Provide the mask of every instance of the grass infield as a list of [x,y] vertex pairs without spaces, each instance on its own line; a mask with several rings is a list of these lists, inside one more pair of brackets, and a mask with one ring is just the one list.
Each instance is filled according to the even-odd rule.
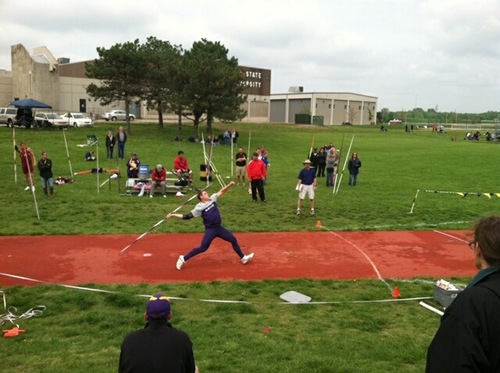
[[[387,298],[387,287],[379,280],[325,281],[300,280],[221,283],[214,279],[212,283],[163,284],[155,287],[147,284],[109,286],[81,284],[110,290],[115,293],[95,293],[53,286],[19,287],[4,288],[8,306],[16,306],[18,314],[42,303],[48,308],[41,315],[19,323],[28,333],[12,339],[2,339],[1,372],[116,372],[120,344],[125,334],[142,326],[145,299],[135,295],[162,292],[185,299],[174,301],[174,325],[188,332],[193,339],[197,363],[203,372],[420,372],[424,369],[426,349],[439,323],[439,317],[420,307],[417,302],[355,303]],[[253,205],[245,187],[236,187],[221,198],[220,205],[225,225],[234,232],[299,231],[315,230],[314,224],[318,219],[331,230],[392,230],[467,229],[478,217],[497,212],[500,203],[497,171],[494,166],[498,143],[464,141],[461,131],[441,135],[425,129],[407,133],[400,127],[390,127],[388,132],[380,132],[377,126],[322,127],[267,124],[234,124],[240,134],[239,143],[248,154],[248,141],[251,136],[250,153],[263,144],[270,153],[269,181],[266,187],[267,205]],[[43,131],[16,129],[16,142],[26,141],[39,159],[42,150],[47,151],[54,164],[54,176],[73,177],[76,183],[56,186],[54,198],[44,198],[37,176],[36,206],[32,194],[23,190],[26,185],[17,159],[17,187],[14,178],[12,129],[0,128],[0,142],[2,150],[0,197],[4,217],[0,229],[1,235],[33,235],[142,233],[184,201],[177,199],[123,197],[125,179],[113,180],[98,188],[106,180],[107,174],[71,176],[69,162],[74,172],[94,168],[96,164],[84,161],[86,149],[76,146],[86,142],[87,135],[94,134],[99,138],[100,167],[115,169],[117,161],[105,159],[104,137],[108,129],[116,130],[116,124],[102,123],[92,129],[72,128],[65,132],[69,153],[68,157],[62,131]],[[316,201],[316,217],[295,214],[297,194],[294,186],[314,136],[316,146],[331,143],[338,147],[344,143],[344,154],[353,135],[353,148],[363,163],[357,187],[347,187],[347,169],[338,194],[334,196],[323,177],[319,179]],[[142,162],[153,166],[160,162],[169,169],[178,150],[183,150],[195,174],[195,186],[203,186],[198,171],[203,159],[201,144],[173,140],[177,134],[177,125],[168,125],[163,130],[152,124],[133,123],[125,154],[136,151]],[[213,149],[213,161],[226,183],[231,179],[231,147],[218,146]],[[316,301],[339,302],[319,305],[282,305],[278,294],[294,289],[310,296]],[[405,285],[405,297],[433,296],[431,279],[416,280]],[[197,219],[179,224],[164,223],[156,229],[156,233],[203,231]],[[199,299],[229,299],[249,302],[227,304],[200,302]],[[185,139],[191,136],[192,126],[186,125],[183,129]],[[220,186],[215,183],[208,189],[214,193]],[[215,130],[220,133],[228,126],[220,125]],[[126,159],[117,165],[124,171]],[[464,284],[468,279],[449,279]]]

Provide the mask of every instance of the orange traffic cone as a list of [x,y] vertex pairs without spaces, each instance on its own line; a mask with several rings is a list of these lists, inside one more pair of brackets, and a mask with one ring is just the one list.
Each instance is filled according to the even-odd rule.
[[320,220],[318,220],[316,224],[316,227],[320,227],[318,228],[322,227],[322,224]]
[[401,296],[400,294],[399,287],[397,286],[393,289],[392,293],[392,297],[395,298],[397,298]]

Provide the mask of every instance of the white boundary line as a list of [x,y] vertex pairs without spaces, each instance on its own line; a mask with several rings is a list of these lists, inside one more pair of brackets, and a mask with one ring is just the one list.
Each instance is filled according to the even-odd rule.
[[362,254],[370,264],[372,268],[376,274],[378,279],[382,281],[392,293],[393,289],[381,275],[380,272],[375,264],[367,254],[360,248],[355,244],[347,239],[323,226],[321,227],[325,229],[326,229],[328,233],[329,233],[341,239],[349,244]]
[[[172,300],[189,301],[195,301],[211,303],[240,304],[281,304],[320,305],[343,304],[360,304],[381,303],[404,302],[428,300],[433,298],[427,296],[407,298],[389,299],[366,300],[360,301],[334,301],[314,302],[300,303],[278,302],[255,302],[231,300],[207,299],[194,299],[170,296],[166,295]],[[52,285],[78,290],[94,292],[110,294],[125,294],[123,293],[114,291],[69,285],[48,282],[27,277],[11,274],[0,272],[0,276],[14,278],[36,283]],[[147,298],[151,297],[153,295],[141,294],[136,294],[133,296],[137,296]]]

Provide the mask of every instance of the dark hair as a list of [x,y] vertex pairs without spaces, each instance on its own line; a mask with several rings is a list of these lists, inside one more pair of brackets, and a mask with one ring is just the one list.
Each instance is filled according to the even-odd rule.
[[178,150],[178,155],[183,154],[185,153],[181,150],[179,152]]
[[257,156],[258,158],[258,153],[254,152],[253,155],[253,156]]
[[493,266],[500,265],[500,216],[488,216],[481,219],[475,224],[473,234],[473,243],[478,245],[485,260],[489,264]]
[[197,197],[200,201],[201,200],[201,196],[204,190],[202,189],[201,189],[197,191]]

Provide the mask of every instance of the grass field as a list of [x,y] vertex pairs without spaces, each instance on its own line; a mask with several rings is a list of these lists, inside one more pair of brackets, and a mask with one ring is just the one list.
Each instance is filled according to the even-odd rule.
[[[189,333],[194,343],[197,363],[203,372],[420,372],[424,369],[426,349],[439,323],[439,318],[419,306],[417,302],[357,302],[387,299],[387,289],[379,280],[315,281],[307,280],[221,283],[215,279],[212,283],[116,285],[81,284],[89,287],[110,290],[115,293],[100,293],[50,286],[4,288],[8,305],[17,307],[18,314],[41,303],[47,307],[43,315],[20,322],[29,333],[13,339],[2,339],[1,372],[116,372],[120,343],[126,333],[141,327],[145,299],[135,295],[161,292],[184,299],[174,301],[174,324]],[[323,127],[283,125],[237,124],[241,144],[247,152],[249,137],[251,151],[264,144],[270,153],[269,183],[266,188],[267,204],[253,204],[245,188],[234,188],[219,201],[225,224],[233,232],[312,231],[318,218],[329,230],[384,230],[467,229],[478,217],[499,211],[498,186],[498,172],[494,165],[498,152],[498,143],[464,141],[462,132],[450,132],[443,136],[424,129],[407,134],[401,127],[392,127],[383,134],[376,126],[356,127]],[[99,188],[106,174],[75,176],[75,184],[56,186],[55,196],[50,199],[43,196],[37,177],[36,206],[32,194],[24,191],[24,182],[18,159],[18,186],[14,182],[12,129],[0,128],[0,144],[2,153],[0,195],[4,218],[0,227],[0,235],[100,234],[142,233],[184,201],[177,199],[123,197],[124,179],[119,189],[116,180]],[[358,187],[347,187],[347,170],[338,194],[334,195],[320,178],[316,201],[317,216],[295,216],[297,176],[314,137],[316,145],[331,143],[346,150],[354,135],[352,151],[357,151],[362,162]],[[69,161],[74,172],[96,167],[84,160],[85,149],[76,145],[85,143],[88,133],[103,139],[108,129],[117,127],[103,122],[92,129],[70,129],[65,132],[69,153],[68,157],[62,131],[41,131],[16,129],[16,142],[26,141],[38,156],[45,149],[54,163],[54,176],[70,177]],[[177,125],[169,125],[163,130],[152,124],[134,123],[125,153],[136,151],[143,163],[170,167],[178,150],[184,151],[195,173],[195,183],[201,185],[196,173],[203,158],[201,145],[184,141],[176,143]],[[338,302],[318,305],[282,305],[278,295],[290,289],[304,292],[317,301]],[[214,148],[213,161],[226,182],[231,175],[230,148],[219,146]],[[433,296],[431,279],[416,279],[405,284],[405,297]],[[202,231],[201,222],[196,219],[180,224],[165,223],[156,228],[155,233]],[[106,161],[104,145],[99,145],[100,167],[116,168],[116,161]],[[199,299],[224,299],[248,302],[226,304],[203,302]],[[455,193],[429,193],[424,190],[470,193],[463,197]],[[412,214],[408,214],[418,188],[419,194]],[[185,126],[185,138],[191,137],[191,127]],[[463,285],[468,279],[450,279]],[[214,183],[209,191],[216,191],[220,186]],[[216,131],[221,132],[227,127],[220,125]],[[449,141],[456,134],[458,142]]]

